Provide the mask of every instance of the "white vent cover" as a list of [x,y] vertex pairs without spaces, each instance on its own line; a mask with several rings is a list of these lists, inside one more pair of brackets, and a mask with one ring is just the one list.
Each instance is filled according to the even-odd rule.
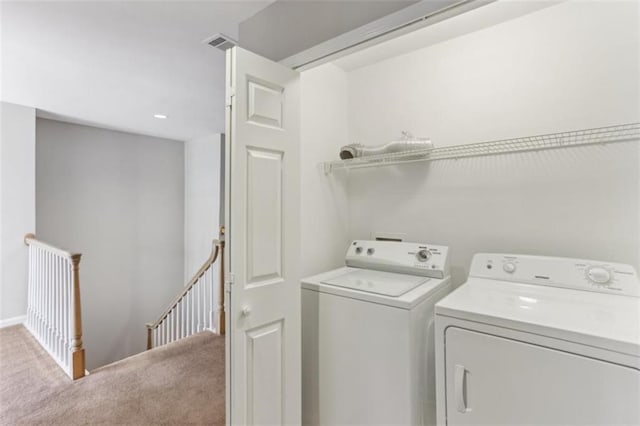
[[202,42],[205,43],[224,51],[237,45],[238,43],[233,39],[221,33],[210,36]]

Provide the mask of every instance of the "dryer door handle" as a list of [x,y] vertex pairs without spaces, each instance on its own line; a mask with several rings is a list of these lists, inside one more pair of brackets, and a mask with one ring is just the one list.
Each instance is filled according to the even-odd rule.
[[472,410],[467,407],[467,372],[466,368],[462,365],[456,364],[454,368],[454,389],[457,411],[461,413],[466,413]]

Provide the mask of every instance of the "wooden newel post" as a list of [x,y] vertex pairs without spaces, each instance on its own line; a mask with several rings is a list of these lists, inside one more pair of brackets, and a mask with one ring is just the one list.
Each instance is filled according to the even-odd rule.
[[218,311],[218,331],[220,335],[224,335],[226,327],[225,320],[225,312],[224,308],[225,300],[225,275],[224,270],[225,266],[224,259],[225,237],[225,228],[221,226],[220,230],[219,241],[220,253],[219,274],[220,286],[219,284]]
[[81,254],[75,254],[71,256],[72,267],[73,293],[73,313],[72,328],[73,338],[71,343],[72,369],[72,377],[74,380],[85,376],[85,354],[82,339],[81,302],[80,295],[79,268],[79,263],[81,258]]
[[152,338],[152,330],[153,324],[149,323],[146,324],[147,332],[147,350],[148,350],[152,349],[153,345]]

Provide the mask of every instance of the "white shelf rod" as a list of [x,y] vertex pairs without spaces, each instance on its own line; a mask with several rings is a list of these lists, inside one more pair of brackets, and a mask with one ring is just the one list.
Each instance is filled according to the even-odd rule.
[[501,140],[436,148],[429,150],[417,150],[398,153],[385,154],[323,163],[325,173],[329,174],[335,170],[373,167],[417,162],[511,153],[570,147],[594,144],[602,144],[640,140],[640,123],[626,124],[580,130]]

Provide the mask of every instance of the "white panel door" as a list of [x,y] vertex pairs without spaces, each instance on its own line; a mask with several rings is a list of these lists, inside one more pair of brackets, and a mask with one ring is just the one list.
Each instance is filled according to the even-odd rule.
[[299,78],[297,72],[240,48],[227,50],[227,81],[226,230],[226,249],[225,266],[227,274],[228,304],[228,422],[235,425],[275,425],[300,423],[301,354],[300,327],[299,238]]
[[446,366],[446,409],[448,425],[620,425],[640,424],[640,372],[635,369],[531,344],[449,326],[445,334]]

